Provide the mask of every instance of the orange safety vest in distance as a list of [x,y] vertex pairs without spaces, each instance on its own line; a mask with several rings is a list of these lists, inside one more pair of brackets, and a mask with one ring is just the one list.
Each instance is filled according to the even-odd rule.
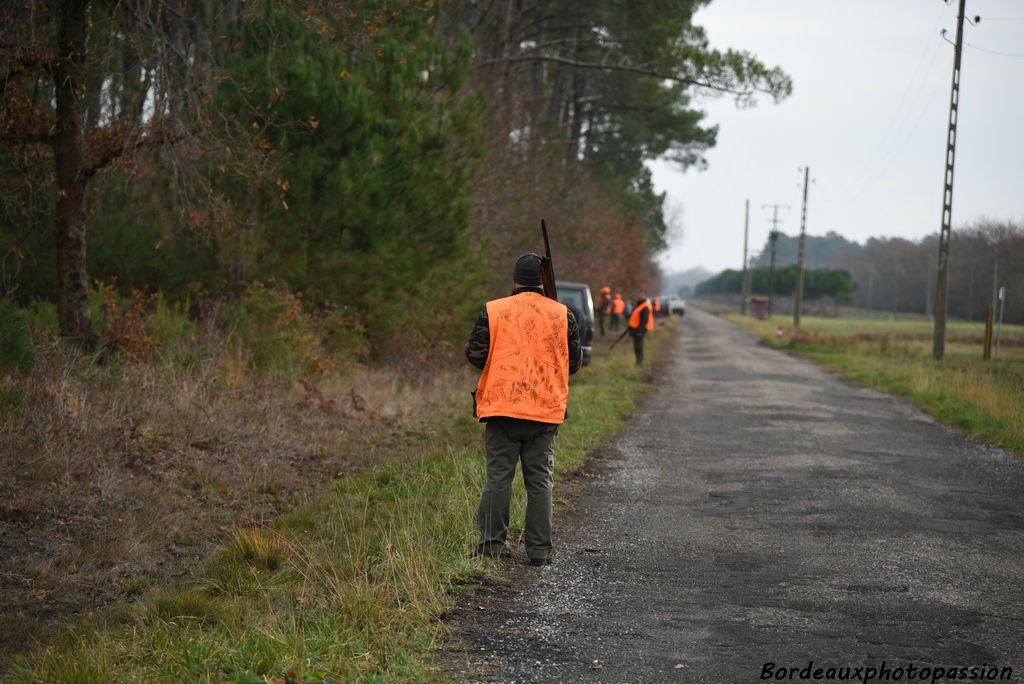
[[620,315],[624,312],[625,308],[625,304],[624,300],[620,297],[616,297],[613,301],[613,315]]
[[567,307],[536,292],[524,292],[519,294],[488,302],[486,306],[490,337],[488,356],[478,384],[475,398],[477,419],[502,416],[556,424],[564,422],[568,400],[569,368]]
[[659,313],[661,308],[660,297],[656,297],[654,300],[654,311]]
[[638,329],[640,325],[640,321],[641,313],[645,308],[649,310],[646,326],[646,330],[654,330],[654,320],[653,311],[651,311],[651,305],[649,301],[645,301],[636,307],[630,316],[629,325],[630,328]]

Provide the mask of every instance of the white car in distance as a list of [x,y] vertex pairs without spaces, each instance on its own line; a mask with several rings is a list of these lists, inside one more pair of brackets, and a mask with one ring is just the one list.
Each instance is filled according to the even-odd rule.
[[666,295],[661,297],[662,305],[668,314],[672,314],[681,316],[685,316],[685,311],[686,301],[675,295]]

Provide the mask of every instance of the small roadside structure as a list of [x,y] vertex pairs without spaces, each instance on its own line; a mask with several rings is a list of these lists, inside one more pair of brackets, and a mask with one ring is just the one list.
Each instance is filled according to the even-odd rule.
[[749,300],[750,307],[749,309],[752,315],[759,320],[764,320],[766,317],[766,311],[768,300],[767,296],[757,295],[752,295]]

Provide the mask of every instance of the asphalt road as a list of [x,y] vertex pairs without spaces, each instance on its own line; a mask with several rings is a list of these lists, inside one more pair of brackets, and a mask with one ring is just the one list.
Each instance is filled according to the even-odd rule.
[[630,424],[612,443],[571,509],[557,518],[556,564],[540,569],[510,565],[506,582],[484,588],[453,620],[467,651],[455,656],[456,676],[472,681],[542,682],[761,681],[765,663],[803,669],[811,660],[827,682],[828,667],[873,667],[904,668],[898,681],[909,681],[909,667],[1012,666],[1014,682],[1024,678],[1024,461],[962,437],[900,400],[848,384],[805,361],[759,346],[752,337],[724,321],[693,310],[655,394],[643,400]]

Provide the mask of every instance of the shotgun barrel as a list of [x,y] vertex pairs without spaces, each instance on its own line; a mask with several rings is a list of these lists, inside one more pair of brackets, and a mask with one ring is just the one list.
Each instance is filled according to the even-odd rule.
[[551,250],[547,228],[545,220],[542,217],[541,224],[545,250],[545,254],[541,259],[541,271],[543,287],[545,296],[549,298],[557,301],[557,295]]

